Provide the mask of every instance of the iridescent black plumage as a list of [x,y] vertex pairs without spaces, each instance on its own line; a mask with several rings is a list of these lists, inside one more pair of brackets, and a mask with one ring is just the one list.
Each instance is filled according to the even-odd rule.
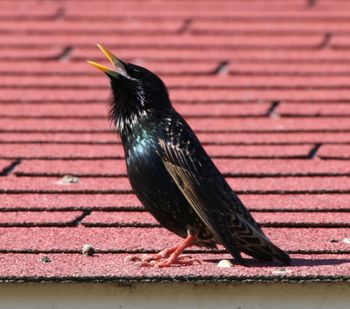
[[205,151],[196,136],[183,118],[175,111],[171,105],[165,85],[156,75],[141,67],[131,64],[127,64],[119,60],[118,67],[122,67],[122,72],[115,74],[104,70],[110,78],[113,97],[110,114],[111,119],[120,133],[125,152],[129,180],[135,193],[144,205],[164,227],[184,238],[189,234],[196,236],[195,244],[202,246],[215,247],[217,243],[221,243],[235,258],[239,263],[244,264],[239,252],[243,252],[258,259],[269,260],[275,258],[285,263],[289,263],[290,259],[288,255],[269,241],[263,232],[223,177]]

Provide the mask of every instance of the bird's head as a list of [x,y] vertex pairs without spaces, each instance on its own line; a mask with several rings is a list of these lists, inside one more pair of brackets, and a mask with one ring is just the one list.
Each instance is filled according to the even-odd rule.
[[142,67],[129,63],[127,63],[119,59],[106,48],[98,44],[97,45],[111,63],[112,63],[113,69],[93,61],[87,61],[92,65],[106,74],[110,80],[113,97],[110,113],[111,120],[117,125],[118,129],[121,129],[120,126],[131,125],[145,115],[155,113],[160,113],[171,106],[167,90],[163,82],[157,75]]

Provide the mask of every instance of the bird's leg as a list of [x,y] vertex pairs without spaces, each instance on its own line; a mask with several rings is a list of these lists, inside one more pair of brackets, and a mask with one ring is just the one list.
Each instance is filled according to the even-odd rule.
[[191,265],[195,263],[201,263],[197,259],[193,259],[189,256],[180,257],[181,253],[187,248],[192,246],[193,242],[197,237],[189,233],[185,240],[178,245],[173,247],[167,248],[155,254],[149,254],[142,257],[134,257],[128,260],[139,262],[140,266],[159,267],[167,267],[173,264]]
[[145,254],[142,256],[128,256],[125,260],[127,261],[131,261],[136,262],[140,264],[140,266],[153,266],[152,264],[156,263],[154,262],[166,258],[167,258],[176,250],[178,246],[174,246],[174,247],[167,248],[157,253],[153,254]]
[[179,245],[168,248],[167,248],[157,253],[153,254],[144,254],[142,257],[136,256],[127,257],[126,259],[127,261],[140,262],[142,266],[146,266],[142,264],[147,264],[148,262],[162,260],[160,259],[168,258],[177,248],[178,246]]
[[167,259],[158,262],[153,266],[158,267],[168,267],[172,265],[173,264],[192,265],[195,263],[200,263],[200,261],[196,259],[192,259],[192,258],[188,256],[180,257],[180,256],[186,248],[190,247],[194,244],[193,243],[196,238],[197,237],[189,233],[185,240],[177,246]]

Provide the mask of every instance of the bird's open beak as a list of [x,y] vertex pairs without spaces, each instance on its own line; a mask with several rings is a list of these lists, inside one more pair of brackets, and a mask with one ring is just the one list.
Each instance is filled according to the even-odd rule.
[[124,64],[111,52],[106,48],[99,44],[97,44],[97,46],[103,53],[111,63],[113,65],[113,69],[93,61],[87,61],[87,62],[108,75],[118,78],[120,75],[127,76],[127,73]]

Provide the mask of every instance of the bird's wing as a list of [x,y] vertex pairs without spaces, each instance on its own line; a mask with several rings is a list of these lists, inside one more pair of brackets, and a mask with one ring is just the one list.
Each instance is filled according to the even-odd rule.
[[[163,152],[162,154],[163,162],[168,172],[187,200],[201,219],[216,238],[219,241],[237,258],[239,258],[238,250],[260,259],[269,260],[274,257],[288,264],[289,260],[289,256],[276,246],[264,235],[251,216],[246,216],[247,211],[243,205],[237,205],[233,204],[232,196],[233,192],[229,187],[224,178],[207,156],[203,149],[194,154],[182,148],[175,144],[165,142],[161,139],[159,143]],[[207,172],[203,165],[213,164],[214,172]]]

